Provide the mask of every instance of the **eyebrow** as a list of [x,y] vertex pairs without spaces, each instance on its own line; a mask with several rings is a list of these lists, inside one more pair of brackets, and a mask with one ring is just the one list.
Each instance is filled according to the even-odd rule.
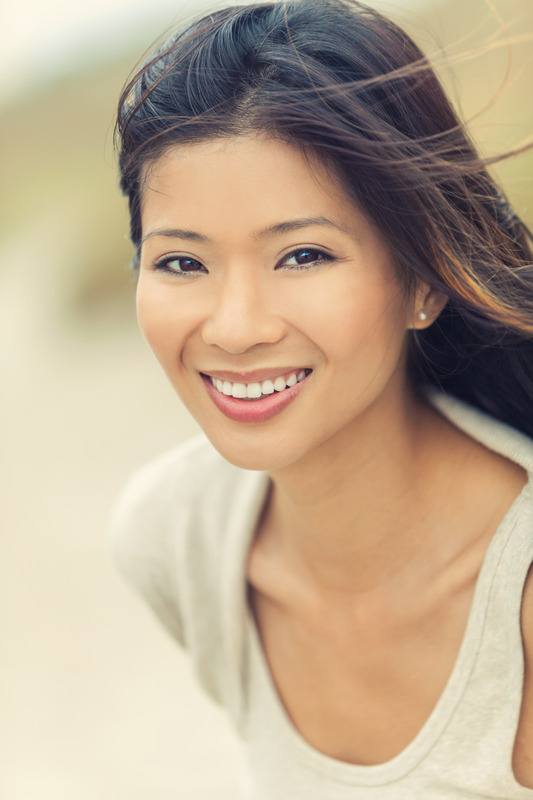
[[[316,226],[318,225],[332,227],[349,235],[353,235],[346,228],[323,216],[301,218],[280,222],[267,227],[253,234],[252,238],[258,240],[270,236],[282,234],[310,226]],[[155,236],[160,236],[183,239],[198,242],[210,243],[212,240],[204,234],[192,230],[175,228],[157,228],[147,233],[141,240],[141,245],[148,239]]]

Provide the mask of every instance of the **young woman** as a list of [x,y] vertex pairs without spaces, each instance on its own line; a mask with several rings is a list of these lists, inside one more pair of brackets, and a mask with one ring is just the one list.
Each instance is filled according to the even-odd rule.
[[405,33],[382,15],[355,0],[284,0],[228,7],[196,19],[166,41],[123,88],[118,111],[120,186],[129,199],[139,325],[171,383],[202,431],[138,470],[129,479],[113,510],[110,533],[116,564],[191,658],[201,687],[226,710],[247,754],[242,796],[255,799],[533,798],[533,271],[528,232],[486,170],[425,57]]

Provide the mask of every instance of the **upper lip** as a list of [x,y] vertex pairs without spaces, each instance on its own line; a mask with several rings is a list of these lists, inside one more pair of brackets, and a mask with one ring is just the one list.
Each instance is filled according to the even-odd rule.
[[309,369],[306,367],[299,366],[297,367],[286,367],[257,370],[246,372],[218,371],[205,371],[203,374],[231,382],[240,382],[244,383],[259,382],[275,377],[282,376],[287,376],[293,372],[297,374],[303,369]]

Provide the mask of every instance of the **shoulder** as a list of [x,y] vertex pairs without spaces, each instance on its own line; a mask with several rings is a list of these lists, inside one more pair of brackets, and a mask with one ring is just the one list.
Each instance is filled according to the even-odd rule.
[[219,454],[204,434],[200,433],[187,439],[133,470],[126,479],[116,496],[110,511],[108,529],[110,546],[113,551],[124,546],[124,538],[134,547],[137,537],[149,536],[154,542],[155,528],[159,530],[168,529],[175,522],[183,523],[187,516],[201,509],[208,502],[212,505],[221,501],[235,475],[236,469]]
[[184,636],[183,603],[184,583],[191,578],[202,579],[202,574],[212,571],[207,561],[212,556],[210,547],[202,547],[202,538],[209,537],[216,542],[218,537],[213,536],[213,526],[223,523],[224,509],[237,469],[221,456],[204,434],[200,433],[187,439],[132,471],[116,495],[107,520],[106,539],[107,550],[114,565],[125,580],[148,604],[174,637],[181,642]]
[[529,788],[533,788],[533,634],[533,564],[531,564],[526,579],[523,590],[521,610],[521,625],[524,659],[524,678],[522,698],[519,721],[513,751],[513,771],[520,784]]
[[[523,665],[524,669],[521,704],[513,749],[512,762],[513,773],[520,784],[528,788],[533,788],[533,560],[530,561],[522,588],[520,610],[520,627],[523,652]],[[530,504],[529,513],[526,517],[526,533],[533,539],[533,493],[529,493]],[[533,559],[533,543],[527,557]],[[528,535],[525,541],[529,541]]]
[[521,616],[521,624],[524,647],[525,655],[527,658],[528,665],[533,673],[533,562],[529,569],[527,577],[524,585]]
[[143,537],[147,536],[149,529],[161,524],[171,507],[187,497],[187,483],[191,480],[195,462],[205,448],[205,443],[200,435],[188,439],[168,451],[160,454],[131,472],[117,493],[110,512],[108,524],[108,540],[112,553],[120,558],[127,543],[131,548],[142,544]]
[[135,468],[127,477],[118,494],[113,508],[123,507],[129,504],[141,505],[155,494],[160,499],[181,485],[185,481],[191,483],[194,479],[193,473],[210,462],[216,461],[220,458],[204,434],[201,433],[186,439],[170,449],[159,454],[147,462]]

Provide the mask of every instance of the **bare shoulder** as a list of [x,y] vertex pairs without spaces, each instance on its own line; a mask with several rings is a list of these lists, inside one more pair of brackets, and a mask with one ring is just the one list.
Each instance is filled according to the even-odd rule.
[[521,624],[524,658],[524,681],[519,722],[514,744],[512,765],[516,780],[522,785],[528,788],[533,788],[533,563],[528,572],[524,586],[521,610]]

